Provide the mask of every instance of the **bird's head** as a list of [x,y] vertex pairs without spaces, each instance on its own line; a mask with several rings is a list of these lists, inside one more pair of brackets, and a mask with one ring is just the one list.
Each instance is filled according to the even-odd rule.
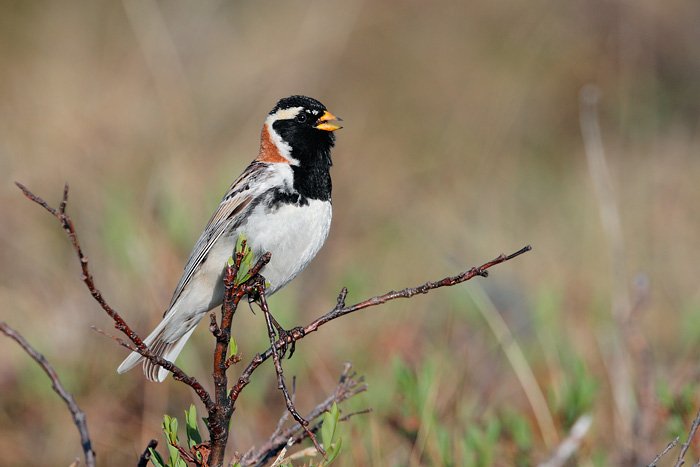
[[260,155],[257,160],[268,162],[282,162],[297,166],[303,164],[322,164],[331,165],[330,150],[334,145],[335,139],[334,131],[342,128],[330,122],[341,120],[330,113],[322,103],[316,100],[305,96],[295,95],[280,100],[268,115],[262,131]]

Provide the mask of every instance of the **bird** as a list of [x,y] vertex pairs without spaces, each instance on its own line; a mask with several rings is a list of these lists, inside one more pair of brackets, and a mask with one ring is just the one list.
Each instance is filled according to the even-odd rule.
[[[267,116],[262,129],[259,154],[228,189],[195,245],[160,323],[143,342],[155,354],[169,361],[174,362],[201,319],[211,310],[222,304],[224,293],[223,273],[228,259],[234,255],[238,236],[244,234],[256,260],[268,251],[272,258],[261,272],[268,284],[265,291],[268,296],[277,292],[303,271],[323,246],[330,230],[332,214],[331,150],[335,144],[335,131],[342,128],[333,123],[342,120],[330,113],[322,103],[310,97],[295,95],[279,100]],[[163,382],[169,372],[136,352],[132,352],[117,369],[117,373],[124,373],[142,361],[144,374],[149,381]]]

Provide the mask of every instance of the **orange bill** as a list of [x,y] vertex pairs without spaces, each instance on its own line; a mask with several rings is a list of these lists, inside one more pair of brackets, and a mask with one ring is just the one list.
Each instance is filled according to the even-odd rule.
[[334,131],[338,129],[343,128],[327,122],[332,121],[342,121],[341,118],[336,117],[327,111],[324,111],[323,115],[317,120],[317,124],[314,128],[327,131]]

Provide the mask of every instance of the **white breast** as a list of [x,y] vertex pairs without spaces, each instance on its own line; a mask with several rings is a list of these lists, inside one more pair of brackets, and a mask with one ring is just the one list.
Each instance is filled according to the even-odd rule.
[[303,270],[316,255],[326,240],[330,229],[332,214],[332,204],[328,201],[310,200],[309,204],[300,206],[289,204],[284,204],[272,210],[261,205],[257,206],[241,229],[248,236],[250,248],[258,255],[268,251],[272,254],[270,263],[263,269],[262,274],[270,284],[268,292],[273,293],[283,287]]

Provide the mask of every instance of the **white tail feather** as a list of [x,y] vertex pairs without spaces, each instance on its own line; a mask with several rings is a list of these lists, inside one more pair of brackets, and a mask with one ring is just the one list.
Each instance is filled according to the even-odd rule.
[[[194,330],[194,326],[175,342],[169,343],[162,341],[161,337],[164,330],[175,314],[171,312],[160,323],[147,338],[143,341],[153,353],[171,362],[174,362]],[[149,380],[161,382],[165,380],[169,372],[161,367],[152,363],[137,352],[132,352],[121,364],[116,371],[119,373],[124,373],[143,361],[143,365],[144,373]]]
[[[195,327],[190,330],[174,343],[168,344],[164,344],[161,350],[159,347],[159,355],[167,361],[174,362],[183,348],[189,338],[194,331]],[[143,371],[147,378],[152,381],[162,382],[167,378],[169,371],[153,363],[149,360],[144,360],[143,365]],[[157,342],[162,344],[162,341]]]

